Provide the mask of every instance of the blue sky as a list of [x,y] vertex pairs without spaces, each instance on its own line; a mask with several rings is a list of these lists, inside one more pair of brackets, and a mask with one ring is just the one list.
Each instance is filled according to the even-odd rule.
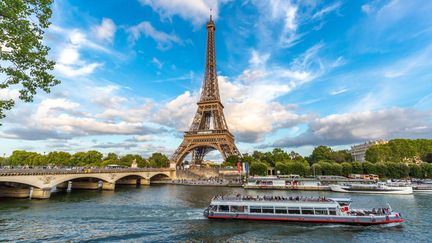
[[[242,153],[279,147],[308,155],[314,146],[324,144],[339,149],[373,139],[410,138],[432,138],[432,17],[432,2],[426,1],[377,0],[365,1],[277,1],[182,0],[74,1],[59,0],[54,2],[52,24],[46,32],[45,43],[51,47],[50,57],[58,63],[53,73],[62,82],[48,94],[40,93],[32,104],[18,102],[14,110],[9,112],[0,129],[0,153],[10,154],[15,148],[43,152],[59,150],[73,152],[94,149],[122,154],[137,153],[147,156],[156,151],[170,155],[182,141],[182,131],[187,130],[195,111],[204,71],[206,36],[205,24],[209,16],[211,7],[216,24],[217,67],[222,99],[228,124]],[[0,91],[0,98],[17,98],[19,86]],[[209,158],[221,158],[214,152]]]

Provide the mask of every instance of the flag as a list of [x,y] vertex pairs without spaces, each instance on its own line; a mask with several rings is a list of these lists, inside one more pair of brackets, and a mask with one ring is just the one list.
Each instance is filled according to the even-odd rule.
[[245,173],[246,172],[245,167],[245,163],[242,163],[242,173]]
[[237,164],[237,170],[239,174],[241,171],[241,166],[239,161]]
[[246,175],[249,175],[249,165],[247,161],[245,164],[245,169]]

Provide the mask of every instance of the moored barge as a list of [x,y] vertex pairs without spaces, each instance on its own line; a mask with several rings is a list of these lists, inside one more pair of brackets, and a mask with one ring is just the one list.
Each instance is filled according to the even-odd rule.
[[393,211],[389,205],[385,208],[361,209],[353,209],[350,207],[351,199],[347,198],[327,198],[319,197],[315,198],[307,197],[290,197],[268,196],[258,197],[236,195],[238,196],[218,196],[213,198],[209,206],[204,212],[204,216],[210,219],[224,219],[257,220],[286,221],[297,222],[343,224],[366,225],[370,225],[396,223],[402,223],[404,220],[400,213]]

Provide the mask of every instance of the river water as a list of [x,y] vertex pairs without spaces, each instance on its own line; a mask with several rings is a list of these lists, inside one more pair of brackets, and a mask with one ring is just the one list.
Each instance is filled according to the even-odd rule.
[[[48,242],[135,242],[200,241],[246,241],[261,242],[266,241],[281,242],[344,242],[348,241],[359,242],[431,242],[432,234],[432,194],[398,195],[375,195],[347,194],[324,192],[298,192],[247,190],[240,188],[206,187],[171,185],[154,185],[137,188],[125,187],[117,187],[115,192],[109,191],[73,191],[69,193],[54,193],[49,200],[0,199],[0,241],[25,242],[41,241]],[[202,212],[208,205],[211,197],[217,194],[236,194],[245,193],[252,195],[292,195],[338,197],[351,197],[353,201],[352,207],[384,207],[388,202],[407,219],[402,226],[358,226],[271,222],[232,221],[226,220],[208,220],[202,217]]]

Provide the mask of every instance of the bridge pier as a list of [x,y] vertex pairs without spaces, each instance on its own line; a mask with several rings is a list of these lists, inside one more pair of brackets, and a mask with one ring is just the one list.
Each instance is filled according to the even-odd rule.
[[102,186],[102,190],[115,190],[115,183],[105,182],[103,182]]
[[84,181],[72,181],[72,184],[71,189],[74,190],[98,190],[100,188],[99,183],[100,182]]
[[141,184],[140,181],[140,179],[133,179],[135,178],[130,179],[126,178],[127,179],[120,179],[117,181],[116,182],[117,185],[137,185]]
[[6,187],[4,188],[0,188],[0,198],[29,198],[30,192],[30,188],[10,188]]
[[61,183],[56,186],[57,191],[67,191],[71,189],[71,183],[70,181],[66,181],[66,182]]
[[141,185],[150,185],[150,179],[146,179],[142,178],[141,181]]
[[43,189],[31,187],[33,188],[30,191],[30,196],[28,196],[32,199],[46,199],[50,198],[51,193],[51,189],[50,188],[46,189]]

